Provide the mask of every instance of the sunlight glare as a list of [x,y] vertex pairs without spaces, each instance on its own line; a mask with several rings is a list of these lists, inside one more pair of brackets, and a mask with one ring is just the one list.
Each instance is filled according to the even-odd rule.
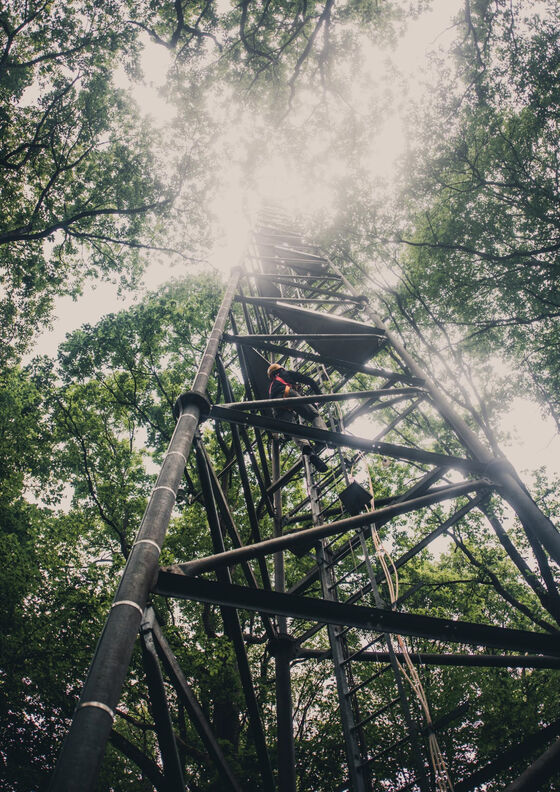
[[512,463],[523,479],[527,478],[523,473],[545,465],[550,473],[558,473],[560,469],[559,461],[560,455],[560,437],[557,432],[556,424],[551,416],[543,414],[543,410],[530,399],[518,395],[511,402],[509,410],[501,419],[498,431],[506,432],[511,436],[502,445],[508,460]]
[[[279,156],[274,156],[262,167],[256,178],[256,192],[262,203],[272,203],[291,215],[301,216],[316,211],[332,210],[335,195],[332,190],[324,183],[310,183],[303,173],[299,172],[296,165]],[[334,167],[334,163],[330,162],[329,166]]]
[[380,130],[372,139],[368,153],[363,162],[363,166],[371,178],[389,179],[395,171],[397,160],[405,153],[406,139],[402,117],[396,113],[387,116]]
[[[238,263],[247,245],[250,231],[254,224],[259,210],[265,205],[272,205],[296,220],[315,212],[334,212],[335,193],[324,182],[312,183],[298,170],[296,165],[278,155],[269,158],[256,172],[251,179],[247,179],[240,163],[231,163],[229,168],[221,176],[222,185],[210,207],[216,223],[216,242],[209,258],[209,265],[223,274]],[[331,173],[336,164],[329,161]]]
[[216,229],[216,240],[210,253],[208,263],[211,268],[218,271],[222,275],[229,273],[232,267],[239,264],[247,247],[252,223],[252,211],[248,203],[248,197],[244,195],[241,173],[239,166],[231,166],[226,182],[211,204],[211,212],[215,219]]

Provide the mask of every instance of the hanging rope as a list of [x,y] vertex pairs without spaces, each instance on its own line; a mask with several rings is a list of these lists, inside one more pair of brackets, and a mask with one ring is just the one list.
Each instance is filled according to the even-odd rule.
[[[430,759],[435,776],[437,792],[453,792],[453,785],[449,775],[446,763],[433,728],[433,723],[427,697],[417,670],[412,662],[406,643],[401,635],[396,635],[400,651],[405,661],[405,666],[396,658],[399,669],[409,684],[417,698],[422,708],[428,730],[428,743]],[[371,530],[375,551],[383,572],[388,589],[390,601],[392,605],[397,601],[399,594],[399,579],[398,572],[392,558],[383,545],[378,534],[375,524],[372,524]],[[368,467],[367,470],[370,492],[374,498],[373,486]],[[389,564],[392,568],[394,579],[389,569]]]

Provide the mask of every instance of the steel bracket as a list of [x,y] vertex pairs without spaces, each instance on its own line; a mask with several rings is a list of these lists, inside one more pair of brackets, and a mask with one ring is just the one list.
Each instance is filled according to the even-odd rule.
[[206,420],[209,416],[211,408],[211,403],[205,396],[195,391],[186,391],[176,399],[173,409],[173,414],[176,421],[179,420],[180,416],[189,405],[195,405],[199,407],[200,413],[199,424]]

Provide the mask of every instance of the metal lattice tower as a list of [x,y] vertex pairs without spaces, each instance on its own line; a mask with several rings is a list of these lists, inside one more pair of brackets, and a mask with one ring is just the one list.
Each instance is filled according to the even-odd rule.
[[[159,790],[188,790],[175,740],[176,714],[168,707],[167,685],[193,722],[225,790],[242,790],[149,602],[153,595],[219,605],[225,633],[233,645],[258,765],[254,789],[295,792],[297,784],[292,704],[292,677],[305,662],[329,663],[347,767],[343,789],[431,792],[439,787],[428,758],[430,735],[441,734],[464,716],[468,701],[427,724],[408,684],[402,637],[421,647],[436,641],[438,650],[410,652],[413,665],[560,668],[560,644],[557,633],[512,629],[407,611],[418,585],[391,599],[379,556],[378,532],[384,529],[390,542],[391,521],[444,503],[446,517],[392,564],[400,574],[419,553],[474,511],[488,519],[507,552],[512,542],[489,507],[490,498],[502,498],[514,509],[535,552],[560,564],[560,534],[536,505],[510,465],[491,455],[354,287],[323,253],[273,212],[267,212],[256,226],[244,266],[233,271],[194,383],[177,401],[175,430],[103,632],[52,781],[52,790],[93,790],[138,633],[161,760]],[[181,559],[173,567],[159,567],[159,556],[190,454],[195,461],[199,489],[190,496],[204,504],[214,554]],[[267,367],[272,360],[311,376],[321,384],[322,395],[304,395],[289,402],[318,404],[329,429],[275,418],[268,392]],[[261,643],[275,660],[276,711],[274,735],[267,734],[247,647]],[[380,498],[354,480],[356,470],[369,473],[380,458],[406,471],[402,490]],[[507,745],[488,770],[456,781],[457,792],[468,792],[524,756]],[[537,780],[550,774],[559,752],[556,743],[526,770],[517,789],[533,789]],[[534,591],[554,618],[560,618],[560,599],[550,580],[546,590],[533,582]],[[205,421],[210,421],[229,458],[211,453],[205,440]],[[327,469],[319,473],[293,440],[314,444]],[[549,729],[523,749],[530,758],[560,733]],[[239,525],[232,501],[241,491],[247,509]],[[287,575],[286,564],[295,557],[301,559],[297,581]],[[211,377],[218,383],[215,403],[210,403],[207,392]],[[255,613],[254,630],[243,631],[246,613]],[[235,493],[226,484],[225,471],[235,471]]]

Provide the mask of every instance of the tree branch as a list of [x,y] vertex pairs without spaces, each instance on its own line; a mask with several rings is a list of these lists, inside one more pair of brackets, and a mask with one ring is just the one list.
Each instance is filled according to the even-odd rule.
[[53,223],[39,231],[31,231],[28,224],[0,235],[0,244],[4,244],[17,241],[32,241],[46,238],[58,230],[67,230],[74,224],[81,220],[105,216],[133,216],[159,210],[173,203],[175,197],[128,209],[105,208],[86,210],[77,213],[68,218]]

